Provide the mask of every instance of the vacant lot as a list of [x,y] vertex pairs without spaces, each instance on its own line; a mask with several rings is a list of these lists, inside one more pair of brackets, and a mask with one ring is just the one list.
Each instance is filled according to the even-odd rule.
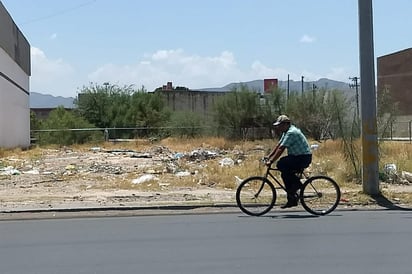
[[[143,206],[217,204],[234,204],[236,187],[239,181],[247,176],[263,174],[264,168],[259,162],[260,158],[266,154],[273,144],[272,140],[253,142],[233,142],[216,138],[217,139],[176,140],[170,139],[155,143],[144,141],[138,141],[131,143],[103,144],[86,146],[35,148],[25,151],[0,151],[0,211],[7,211],[43,208],[124,207],[129,206]],[[339,152],[339,144],[331,141],[319,144],[314,152],[314,160],[310,169],[311,173],[321,173],[334,177],[340,185],[343,193],[341,207],[366,206],[377,206],[377,201],[362,193],[362,186],[350,179],[350,165],[346,165]],[[384,203],[407,206],[412,203],[412,188],[410,184],[380,183],[381,190],[387,199]],[[406,148],[400,148],[404,154]],[[392,150],[387,148],[385,154]],[[389,161],[391,156],[385,156]]]

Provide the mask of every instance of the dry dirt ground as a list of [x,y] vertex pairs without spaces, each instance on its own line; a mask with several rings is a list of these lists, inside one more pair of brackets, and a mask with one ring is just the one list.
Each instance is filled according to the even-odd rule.
[[88,150],[75,150],[70,148],[52,149],[41,150],[40,154],[25,156],[10,156],[0,159],[4,165],[0,168],[0,205],[1,211],[10,211],[36,209],[87,208],[124,207],[178,205],[212,204],[217,202],[224,203],[233,202],[234,194],[233,189],[219,189],[209,185],[203,185],[198,183],[194,186],[178,184],[173,186],[172,180],[180,181],[182,177],[196,176],[193,171],[180,170],[175,162],[186,156],[185,161],[195,162],[199,165],[213,157],[212,161],[218,161],[215,152],[198,150],[194,153],[186,154],[171,151],[165,147],[155,146],[145,151],[137,151],[125,149],[105,149],[98,147],[93,147]]
[[[180,169],[176,162],[185,160],[185,166],[203,166],[210,162],[216,162],[229,169],[236,164],[246,165],[250,155],[239,157],[239,152],[231,153],[213,150],[195,149],[189,152],[177,152],[161,146],[153,146],[142,151],[123,149],[106,149],[99,147],[91,147],[87,149],[62,148],[54,149],[37,149],[35,153],[21,153],[0,158],[0,213],[40,210],[47,210],[99,208],[104,209],[146,207],[215,205],[235,205],[235,187],[223,187],[216,184],[204,182],[199,178],[199,168]],[[386,195],[380,199],[373,199],[361,193],[361,185],[342,188],[342,200],[339,208],[368,207],[385,208],[412,208],[411,196],[412,185],[393,185],[381,184],[382,189]],[[182,180],[195,182],[192,184],[181,184]]]

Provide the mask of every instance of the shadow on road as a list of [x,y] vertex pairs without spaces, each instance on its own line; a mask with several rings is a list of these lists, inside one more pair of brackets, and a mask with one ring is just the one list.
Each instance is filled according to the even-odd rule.
[[400,206],[395,204],[391,201],[381,194],[377,194],[379,195],[372,195],[371,198],[375,200],[379,206],[386,208],[390,210],[397,210],[412,211],[412,208],[408,208]]
[[[278,215],[272,214],[267,214],[262,216],[258,216],[258,218],[264,218],[283,219],[303,219],[316,218],[320,217],[320,216],[304,214],[300,214],[296,212],[296,214],[292,213],[285,214],[283,213],[279,213]],[[243,215],[239,217],[253,218],[257,218],[253,216]]]
[[279,219],[305,219],[314,218],[318,218],[319,216],[314,215],[310,215],[304,214],[306,215],[294,214],[280,214],[282,215],[278,215],[266,216],[269,217]]

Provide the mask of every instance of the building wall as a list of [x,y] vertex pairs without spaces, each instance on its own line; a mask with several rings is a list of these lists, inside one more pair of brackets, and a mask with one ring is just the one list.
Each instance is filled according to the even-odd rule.
[[400,115],[412,115],[412,48],[403,50],[388,55],[382,56],[377,59],[377,72],[378,92],[382,91],[384,88],[388,88],[394,99],[394,100],[399,102]]
[[0,148],[7,148],[20,147],[25,148],[30,145],[30,121],[29,98],[30,55],[30,46],[0,1]]
[[164,98],[169,108],[174,111],[186,111],[198,113],[206,117],[210,117],[212,114],[213,108],[217,98],[225,94],[225,92],[210,92],[204,91],[182,90],[184,91],[176,90],[170,91],[159,91]]

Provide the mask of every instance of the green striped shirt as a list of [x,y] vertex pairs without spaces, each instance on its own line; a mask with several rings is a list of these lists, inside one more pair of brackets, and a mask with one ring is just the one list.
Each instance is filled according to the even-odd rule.
[[287,132],[283,133],[280,140],[280,145],[286,147],[289,155],[304,155],[311,154],[311,151],[308,143],[306,138],[300,129],[299,129],[293,125],[291,125],[287,131]]

